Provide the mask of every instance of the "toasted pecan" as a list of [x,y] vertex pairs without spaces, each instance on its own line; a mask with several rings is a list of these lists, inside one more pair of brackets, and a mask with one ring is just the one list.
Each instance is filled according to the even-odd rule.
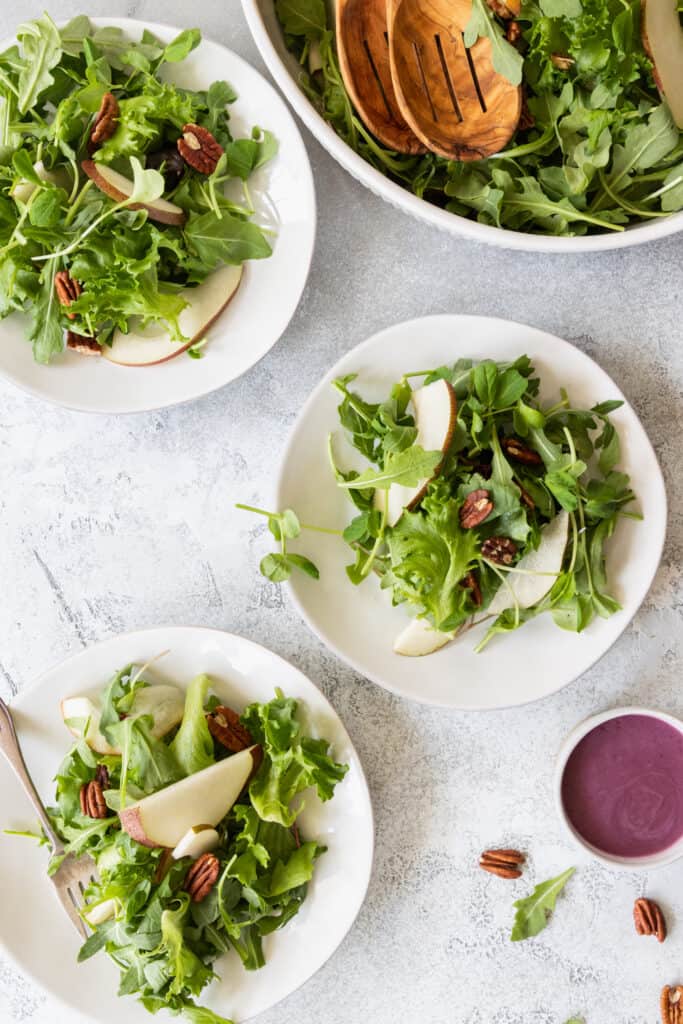
[[[80,283],[76,279],[72,278],[68,271],[62,270],[55,273],[54,283],[55,291],[61,305],[67,307],[77,300],[82,293],[82,289]],[[74,320],[77,314],[68,312],[67,313],[68,318]]]
[[481,868],[489,873],[505,879],[515,879],[520,877],[522,873],[521,866],[525,861],[525,854],[513,849],[505,848],[485,850],[481,855],[479,863]]
[[633,913],[635,928],[639,935],[649,936],[654,935],[660,943],[664,942],[667,932],[665,920],[659,905],[653,900],[645,898],[640,898],[635,901]]
[[660,1001],[661,1020],[663,1024],[683,1024],[683,985],[671,986],[666,985],[662,990]]
[[177,148],[184,161],[194,169],[203,174],[210,175],[214,172],[224,151],[209,130],[196,124],[189,123],[183,126],[183,134],[177,141]]
[[71,350],[84,355],[94,356],[98,356],[102,354],[102,349],[100,345],[94,337],[84,336],[69,330],[66,335],[66,346]]
[[463,504],[460,509],[459,516],[460,525],[464,529],[471,529],[476,527],[482,523],[489,515],[493,509],[494,505],[490,492],[485,489],[481,488],[473,491],[466,497]]
[[190,867],[185,877],[183,888],[190,896],[193,902],[201,902],[213,889],[220,871],[220,863],[215,855],[211,853],[204,853]]
[[79,793],[80,807],[83,814],[94,819],[103,819],[107,817],[108,811],[101,783],[96,780],[83,784]]
[[118,102],[111,92],[106,92],[103,97],[91,131],[88,148],[91,153],[103,143],[113,136],[117,128],[120,111]]
[[227,749],[234,753],[239,752],[253,745],[253,740],[251,734],[241,723],[239,713],[226,706],[218,706],[206,716],[207,723],[212,736]]
[[517,545],[510,538],[495,536],[486,539],[483,543],[481,549],[481,553],[484,558],[494,563],[502,565],[511,565],[517,553]]

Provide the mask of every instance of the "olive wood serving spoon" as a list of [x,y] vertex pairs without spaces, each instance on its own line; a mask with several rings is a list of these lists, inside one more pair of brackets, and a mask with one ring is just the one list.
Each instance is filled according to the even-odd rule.
[[366,126],[387,147],[404,154],[419,154],[425,152],[425,147],[405,121],[395,95],[390,68],[388,40],[386,0],[336,0],[336,42],[342,79],[354,105]]
[[514,85],[493,69],[491,41],[481,36],[469,50],[464,44],[463,34],[472,12],[472,0],[387,0],[390,65],[395,94],[406,122],[428,149],[448,159],[467,161],[482,159],[501,151],[513,135],[520,117],[522,97],[521,87]]

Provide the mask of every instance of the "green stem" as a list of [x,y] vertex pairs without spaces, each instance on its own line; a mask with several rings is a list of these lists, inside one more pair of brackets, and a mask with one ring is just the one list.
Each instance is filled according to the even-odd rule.
[[89,178],[75,198],[65,218],[64,226],[67,227],[71,224],[83,201],[83,200],[94,183]]

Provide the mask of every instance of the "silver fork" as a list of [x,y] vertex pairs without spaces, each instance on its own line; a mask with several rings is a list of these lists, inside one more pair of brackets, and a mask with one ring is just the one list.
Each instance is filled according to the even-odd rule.
[[[62,856],[65,847],[55,832],[30,776],[23,757],[9,707],[0,698],[0,749],[22,784],[40,820],[45,833],[51,845],[53,856]],[[69,853],[65,858],[58,870],[51,878],[58,897],[71,922],[78,931],[82,938],[87,938],[89,933],[79,912],[84,904],[84,889],[94,878],[95,867],[92,859],[87,855],[77,858]]]

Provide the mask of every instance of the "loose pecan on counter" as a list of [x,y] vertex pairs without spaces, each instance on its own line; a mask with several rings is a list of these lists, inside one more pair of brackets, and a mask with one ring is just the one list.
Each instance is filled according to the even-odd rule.
[[231,752],[237,753],[253,745],[253,740],[250,733],[241,723],[239,714],[227,706],[217,706],[214,711],[209,713],[206,717],[209,730],[214,738]]
[[486,519],[493,509],[494,505],[489,491],[482,489],[478,489],[471,492],[465,499],[463,504],[460,509],[459,516],[460,524],[463,529],[471,529],[476,527],[482,523]]
[[209,175],[214,172],[223,153],[223,149],[211,133],[205,127],[190,123],[183,126],[183,135],[177,140],[177,147],[180,154],[187,164],[201,173]]
[[204,853],[190,867],[185,877],[183,888],[190,896],[193,902],[200,902],[207,897],[215,885],[220,869],[220,863],[215,855],[211,853]]
[[521,866],[525,861],[525,855],[515,849],[495,849],[483,851],[479,864],[482,869],[503,879],[515,879],[520,877],[522,873]]
[[101,784],[96,779],[83,785],[81,788],[79,796],[80,800],[80,807],[83,814],[94,819],[103,819],[107,817],[108,811]]
[[667,932],[665,920],[659,905],[655,901],[645,898],[640,898],[635,901],[633,913],[635,926],[638,935],[648,936],[655,935],[659,943],[664,942]]
[[660,1002],[661,1018],[662,1024],[683,1024],[683,986],[679,985],[675,986],[665,986],[662,990]]

